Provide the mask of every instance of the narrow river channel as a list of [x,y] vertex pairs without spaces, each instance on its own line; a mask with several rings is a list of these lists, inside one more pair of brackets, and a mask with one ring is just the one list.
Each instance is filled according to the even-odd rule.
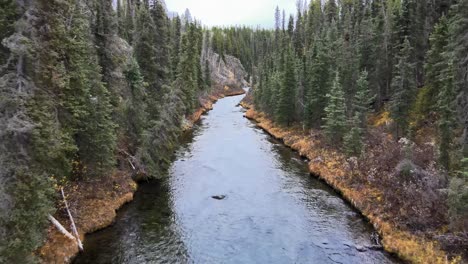
[[[186,135],[166,180],[141,185],[135,196],[135,200],[119,211],[115,225],[109,228],[87,236],[85,243],[85,251],[75,259],[74,263],[297,263],[396,263],[400,262],[384,252],[372,250],[357,250],[371,244],[372,227],[368,223],[325,184],[309,175],[306,163],[295,153],[270,137],[243,116],[243,110],[236,106],[243,96],[221,99],[210,113],[205,115],[191,135]],[[223,200],[212,199],[215,195],[226,196]]]

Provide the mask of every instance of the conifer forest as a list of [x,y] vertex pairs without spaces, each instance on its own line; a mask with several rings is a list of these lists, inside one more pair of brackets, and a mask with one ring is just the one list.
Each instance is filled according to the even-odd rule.
[[[295,0],[296,12],[289,14],[279,5],[275,10],[265,9],[274,23],[273,27],[243,25],[207,26],[188,10],[180,14],[170,11],[165,0],[0,0],[0,263],[466,263],[468,255],[468,0]],[[272,198],[264,178],[272,184],[280,179],[270,168],[273,158],[288,175],[300,169],[290,169],[294,154],[309,177],[350,212],[359,211],[356,221],[370,229],[367,242],[349,242],[352,246],[333,248],[342,258],[322,260],[296,251],[296,244],[318,243],[318,238],[303,234],[305,243],[287,237],[290,218],[305,220],[316,216],[298,202],[291,206],[281,206],[290,198]],[[118,258],[115,252],[108,259],[101,258],[93,233],[115,223],[105,235],[124,225],[128,215],[143,206],[148,191],[159,192],[153,209],[158,212],[152,221],[169,221],[184,234],[165,235],[183,244],[187,254],[153,247]],[[178,192],[204,194],[190,219],[204,216],[211,205],[236,204],[236,208],[199,221],[221,227],[213,235],[194,222],[194,228],[183,220],[190,200]],[[226,230],[234,230],[236,218],[261,219],[262,227],[276,220],[270,231],[229,234],[232,252],[195,239],[213,240],[216,235],[223,241]],[[138,231],[162,241],[161,235],[146,225],[139,225]],[[205,150],[213,156],[204,166],[181,169],[188,162],[201,164]],[[263,142],[251,126],[263,128],[262,136],[276,138],[279,143]],[[262,160],[247,155],[266,148],[270,149]],[[231,173],[219,183],[202,177],[221,175]],[[245,247],[258,252],[249,255],[243,247],[251,236],[258,239]],[[205,193],[211,184],[222,193]],[[250,188],[256,191],[250,196],[241,196]],[[238,224],[242,230],[250,230],[247,223]],[[122,213],[116,210],[129,201]],[[128,239],[127,235],[120,235],[116,241]],[[328,241],[338,234],[326,234]],[[227,157],[228,149],[237,154]],[[288,193],[284,186],[277,192]]]

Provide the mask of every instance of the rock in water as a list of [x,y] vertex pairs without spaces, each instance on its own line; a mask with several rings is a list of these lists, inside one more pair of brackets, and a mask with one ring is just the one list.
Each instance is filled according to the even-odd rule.
[[222,200],[226,198],[226,195],[214,195],[216,196],[212,196],[212,198],[218,200]]

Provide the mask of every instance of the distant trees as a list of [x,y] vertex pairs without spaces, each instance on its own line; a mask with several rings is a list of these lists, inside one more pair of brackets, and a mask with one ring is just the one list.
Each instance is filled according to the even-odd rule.
[[[468,86],[467,74],[468,23],[465,18],[468,13],[468,0],[427,2],[411,0],[371,1],[324,1],[312,0],[307,8],[298,8],[298,13],[287,20],[277,7],[275,11],[275,30],[258,30],[254,32],[240,28],[226,30],[219,34],[220,38],[232,31],[239,37],[249,33],[248,46],[253,47],[252,55],[241,49],[241,57],[249,54],[248,62],[254,62],[251,67],[258,67],[258,81],[254,91],[254,102],[257,107],[285,126],[290,126],[294,121],[310,128],[321,128],[329,140],[345,148],[348,155],[359,156],[364,148],[368,113],[375,110],[391,117],[391,129],[395,139],[403,137],[414,139],[419,129],[430,123],[437,125],[437,133],[439,165],[453,175],[460,166],[460,157],[468,157],[468,96],[466,90]],[[292,76],[291,66],[294,68],[295,83],[288,81],[288,90],[284,89],[287,76]],[[294,65],[286,65],[290,59],[290,46],[292,50]],[[242,43],[231,37],[232,47]],[[285,102],[292,104],[289,109]]]

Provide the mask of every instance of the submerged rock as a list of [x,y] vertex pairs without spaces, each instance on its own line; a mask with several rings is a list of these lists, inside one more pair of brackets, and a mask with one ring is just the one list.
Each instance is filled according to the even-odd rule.
[[222,200],[226,198],[226,195],[214,195],[216,196],[211,196],[211,198],[218,200]]

